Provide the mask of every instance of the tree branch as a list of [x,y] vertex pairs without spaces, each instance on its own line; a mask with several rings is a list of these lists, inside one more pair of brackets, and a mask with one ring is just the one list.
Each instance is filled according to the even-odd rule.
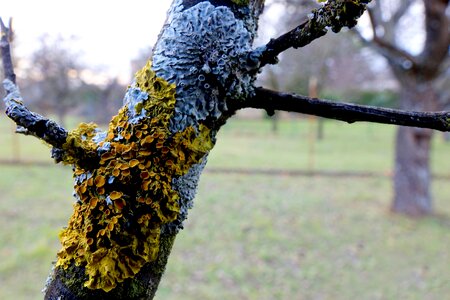
[[12,40],[12,29],[5,26],[0,17],[1,37],[0,44],[3,68],[5,79],[3,82],[3,86],[6,92],[6,95],[3,100],[6,107],[6,115],[10,118],[19,126],[17,130],[20,133],[34,136],[44,141],[55,148],[62,148],[62,147],[66,140],[68,133],[65,129],[54,122],[54,121],[47,119],[40,115],[32,112],[23,104],[19,89],[16,85],[16,77],[11,56],[10,44]]
[[[379,36],[377,29],[379,25],[373,9],[369,8],[367,10],[370,21],[373,37],[372,41],[374,45],[378,48],[379,52],[387,59],[394,62],[399,62],[400,65],[406,65],[411,70],[417,68],[418,64],[415,57],[407,52],[397,47],[391,43]],[[405,64],[405,61],[410,62],[407,64]]]
[[449,28],[450,24],[449,18],[446,13],[446,10],[449,4],[449,0],[432,0],[424,2],[425,10],[425,33],[426,31],[425,45],[422,52],[419,56],[423,74],[429,78],[435,77],[439,72],[443,61],[447,58],[450,41],[450,32]]
[[2,63],[4,71],[4,75],[5,79],[9,79],[12,83],[16,84],[16,75],[15,75],[12,61],[11,57],[10,42],[12,41],[13,37],[12,25],[12,21],[10,18],[9,24],[9,28],[5,26],[4,21],[0,18],[1,39],[0,40],[0,50],[2,54]]
[[395,26],[394,24],[395,27],[399,21],[408,10],[410,8],[414,1],[406,0],[400,2],[399,6],[391,18],[391,21],[395,22]]
[[362,121],[378,123],[435,129],[441,131],[450,131],[450,111],[436,112],[414,112],[360,105],[346,103],[342,103],[303,96],[273,91],[263,88],[257,88],[253,97],[244,102],[240,108],[255,108],[264,109],[270,111],[278,110],[308,114],[352,123]]
[[276,64],[278,61],[277,56],[281,53],[290,48],[297,48],[302,47],[310,43],[314,40],[326,34],[329,28],[336,33],[340,31],[344,27],[351,28],[355,26],[359,17],[363,14],[367,5],[371,0],[330,0],[320,8],[312,11],[309,15],[308,20],[292,30],[275,39],[270,40],[270,42],[264,46],[258,48],[248,54],[248,60],[252,62],[258,69],[268,64]]
[[[34,136],[44,141],[50,145],[57,148],[61,148],[66,141],[68,133],[65,129],[57,124],[57,123],[29,110],[23,103],[18,88],[10,80],[5,79],[3,83],[4,89],[6,90],[7,94],[4,100],[6,107],[6,115],[10,118],[20,127],[18,131],[25,134]],[[22,128],[27,129],[24,132]]]
[[95,152],[91,151],[85,151],[83,144],[68,143],[69,132],[55,122],[29,110],[24,104],[19,90],[15,82],[16,78],[11,58],[10,43],[12,39],[12,32],[10,28],[6,27],[0,17],[1,36],[0,47],[5,78],[3,85],[7,95],[3,98],[6,108],[6,115],[17,124],[16,132],[27,135],[31,135],[42,140],[53,147],[52,152],[52,156],[56,162],[60,162],[70,157],[71,161],[75,161],[79,165],[86,165],[95,166],[98,158]]

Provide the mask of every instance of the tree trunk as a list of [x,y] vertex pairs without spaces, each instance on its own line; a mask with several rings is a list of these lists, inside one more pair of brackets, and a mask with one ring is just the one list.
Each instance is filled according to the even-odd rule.
[[[424,111],[442,110],[444,107],[438,105],[436,93],[432,85],[435,80],[444,69],[443,64],[447,58],[450,41],[450,30],[448,14],[447,15],[449,0],[424,0],[424,44],[422,50],[417,56],[405,51],[404,46],[396,41],[401,20],[411,6],[412,1],[399,1],[399,5],[389,18],[384,17],[384,5],[379,1],[374,2],[374,6],[369,12],[373,36],[372,44],[386,59],[401,87],[400,105],[402,109]],[[394,184],[394,199],[391,211],[414,216],[426,215],[432,212],[432,200],[430,189],[429,151],[432,133],[426,130],[400,128],[397,133]],[[417,20],[421,20],[419,16],[415,16]]]
[[111,121],[108,131],[101,132],[92,124],[82,124],[75,130],[70,132],[62,149],[67,150],[73,145],[83,145],[94,158],[86,162],[77,158],[79,153],[65,154],[60,160],[74,165],[75,191],[74,213],[67,226],[60,234],[62,246],[58,259],[47,285],[45,299],[153,299],[162,275],[176,235],[182,228],[194,198],[199,177],[206,163],[207,153],[214,147],[216,132],[234,112],[230,107],[238,106],[233,102],[246,100],[253,92],[256,72],[248,72],[253,65],[248,65],[247,57],[256,33],[257,19],[264,1],[174,0],[169,11],[166,23],[153,50],[152,58],[142,70],[138,71],[124,98],[124,106]]
[[[399,127],[397,131],[396,140],[395,165],[394,176],[394,199],[391,210],[395,212],[412,216],[422,216],[432,213],[432,198],[430,190],[431,174],[429,163],[430,159],[430,152],[431,140],[433,132],[428,129],[403,127]],[[402,82],[401,105],[402,108],[414,109],[422,111],[429,111],[434,109],[436,101],[436,94],[431,84],[427,83],[412,84],[413,80],[406,81],[404,77]]]
[[392,210],[397,213],[400,213],[412,216],[420,216],[432,213],[432,199],[430,190],[431,176],[429,164],[429,155],[432,130],[424,129],[401,127],[397,130],[396,143],[396,148],[394,186],[395,190],[394,201],[392,205]]

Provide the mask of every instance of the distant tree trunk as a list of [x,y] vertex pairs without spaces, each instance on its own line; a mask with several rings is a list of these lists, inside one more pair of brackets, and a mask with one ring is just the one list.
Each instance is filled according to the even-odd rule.
[[[433,85],[436,80],[441,74],[445,60],[448,58],[448,50],[450,42],[450,21],[446,12],[449,0],[423,0],[424,12],[424,27],[425,39],[422,51],[418,55],[414,55],[403,49],[396,39],[400,22],[414,2],[407,0],[398,1],[398,7],[391,12],[391,17],[387,19],[383,16],[386,9],[380,1],[375,1],[372,8],[368,10],[373,32],[373,38],[370,43],[386,58],[389,65],[400,86],[400,107],[403,109],[423,111],[442,110],[443,106],[438,104],[436,91]],[[427,130],[399,128],[397,133],[394,178],[394,199],[392,205],[392,211],[413,216],[425,215],[432,212],[432,200],[430,190],[430,178],[429,155],[432,133]]]
[[[394,200],[392,204],[392,211],[413,216],[420,216],[428,214],[432,212],[432,198],[430,190],[431,174],[429,161],[430,157],[431,139],[433,134],[432,130],[415,128],[399,127],[397,131],[396,140],[395,165],[394,176]],[[401,105],[402,108],[413,108],[422,111],[430,111],[435,109],[437,96],[430,82],[418,82],[410,78],[403,78],[402,82]]]

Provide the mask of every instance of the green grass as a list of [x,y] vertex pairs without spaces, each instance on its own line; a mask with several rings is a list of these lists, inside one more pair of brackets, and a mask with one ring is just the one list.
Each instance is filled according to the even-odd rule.
[[[390,197],[388,179],[349,179],[309,178],[215,175],[207,174],[202,181],[196,205],[191,214],[185,231],[179,235],[158,295],[158,299],[439,299],[450,294],[450,255],[448,247],[450,242],[448,213],[450,206],[444,197],[436,199],[448,217],[433,217],[422,220],[410,220],[387,213]],[[444,182],[437,182],[434,189],[445,188]]]
[[[303,177],[215,174],[206,171],[201,180],[195,206],[191,211],[185,230],[179,234],[156,299],[445,299],[450,293],[450,212],[448,180],[435,180],[433,187],[436,216],[418,220],[412,220],[390,214],[388,208],[392,196],[390,180],[386,177],[363,178]],[[70,167],[52,166],[0,166],[0,299],[43,299],[40,293],[59,247],[57,233],[66,223],[71,213],[72,197]],[[348,125],[332,122],[325,122],[325,140],[315,142],[314,151],[310,151],[315,122],[294,120],[281,122],[277,136],[270,132],[270,122],[233,120],[220,132],[216,147],[210,155],[207,169],[220,167],[233,168],[262,168],[370,171],[380,173],[391,173],[394,128],[369,124]],[[20,137],[20,158],[24,160],[48,161],[49,149],[31,137]],[[434,140],[432,165],[438,174],[450,174],[450,162],[446,156],[450,150],[450,145],[437,136]],[[0,117],[0,159],[12,158],[12,126]]]
[[55,260],[56,251],[59,249],[58,232],[66,223],[71,213],[72,194],[72,181],[69,168],[63,168],[59,166],[46,167],[0,166],[0,253],[0,299],[42,299],[40,292],[51,267],[51,262]]

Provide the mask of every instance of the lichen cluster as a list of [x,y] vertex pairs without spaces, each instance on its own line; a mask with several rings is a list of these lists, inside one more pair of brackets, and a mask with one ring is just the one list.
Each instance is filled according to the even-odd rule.
[[[176,89],[174,85],[155,75],[149,62],[136,76],[135,82],[128,90],[124,106],[112,120],[108,132],[99,132],[93,124],[83,124],[77,129],[69,134],[66,145],[68,149],[72,146],[86,148],[90,151],[96,151],[100,158],[99,166],[91,170],[75,165],[75,196],[78,200],[74,205],[74,211],[67,228],[60,233],[62,248],[58,255],[57,267],[67,268],[73,264],[84,268],[89,279],[84,285],[89,288],[110,291],[119,283],[135,275],[145,263],[155,260],[158,254],[160,230],[163,225],[175,221],[180,211],[179,194],[172,186],[172,181],[186,174],[192,166],[198,164],[202,158],[213,146],[210,129],[201,124],[186,127],[182,131],[174,132],[169,129],[170,121],[174,114]],[[77,163],[69,156],[65,160],[69,163]]]
[[96,156],[96,153],[98,145],[92,140],[95,136],[97,132],[97,125],[93,123],[81,123],[76,129],[71,131],[67,137],[65,142],[63,146],[63,161],[67,164],[77,164],[78,161],[83,160],[83,158],[89,157]]
[[333,32],[337,33],[344,27],[353,28],[357,23],[358,19],[364,12],[370,0],[353,0],[349,1],[345,0],[338,0],[334,1],[329,1],[322,7],[312,12],[310,19],[314,21],[312,25],[316,30],[328,30],[324,27],[330,27]]
[[[158,254],[161,232],[173,234],[180,229],[193,200],[199,176],[204,166],[207,154],[213,146],[215,133],[229,114],[226,101],[242,99],[253,93],[254,74],[249,74],[246,54],[250,51],[256,25],[243,19],[236,18],[233,11],[238,12],[245,7],[233,10],[225,6],[216,6],[206,1],[184,8],[182,0],[176,0],[172,6],[165,26],[153,53],[153,61],[136,74],[135,82],[128,89],[124,99],[124,106],[111,121],[108,131],[102,133],[92,124],[84,124],[70,133],[64,145],[64,161],[75,165],[75,198],[74,213],[60,237],[63,246],[58,255],[57,267],[68,268],[74,265],[84,268],[88,278],[84,285],[89,288],[110,291],[119,283],[135,275],[147,263],[155,260]],[[79,160],[86,160],[78,150],[85,150],[89,158],[98,165],[92,166]],[[233,1],[242,5],[247,1]],[[93,153],[97,160],[92,159]]]
[[246,62],[241,59],[251,48],[252,34],[243,21],[238,19],[230,8],[225,6],[216,7],[207,1],[202,2],[183,11],[182,0],[175,2],[168,16],[168,26],[161,34],[159,43],[156,45],[153,56],[153,66],[157,75],[176,85],[178,98],[175,106],[176,112],[170,125],[173,130],[181,130],[187,126],[194,126],[200,120],[212,120],[220,118],[227,110],[227,100],[244,98],[253,92],[253,86],[254,76],[248,74],[246,67]]

